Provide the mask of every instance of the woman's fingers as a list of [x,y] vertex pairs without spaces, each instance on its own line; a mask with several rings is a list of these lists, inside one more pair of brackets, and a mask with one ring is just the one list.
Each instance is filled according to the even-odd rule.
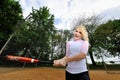
[[53,66],[57,66],[55,67],[62,66],[66,66],[66,61],[62,59],[58,59],[60,60],[54,60],[54,62]]
[[60,64],[60,60],[54,60],[54,62],[53,66],[62,66]]

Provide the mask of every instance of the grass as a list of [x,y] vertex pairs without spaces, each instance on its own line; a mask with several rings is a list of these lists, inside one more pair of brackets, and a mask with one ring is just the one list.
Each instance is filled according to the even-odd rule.
[[[95,70],[100,69],[105,70],[105,66],[101,64],[102,65],[88,65],[88,68],[91,70]],[[106,68],[110,70],[120,70],[120,64],[117,65],[113,64],[111,65],[106,65]]]

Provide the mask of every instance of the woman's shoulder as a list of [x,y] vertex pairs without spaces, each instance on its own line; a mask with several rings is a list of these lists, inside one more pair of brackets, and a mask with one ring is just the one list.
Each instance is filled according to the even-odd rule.
[[88,45],[89,45],[89,42],[84,40],[83,39],[83,44]]

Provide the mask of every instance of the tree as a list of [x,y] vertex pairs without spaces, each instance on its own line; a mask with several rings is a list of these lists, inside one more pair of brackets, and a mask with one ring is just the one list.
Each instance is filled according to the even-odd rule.
[[51,51],[50,42],[51,42],[50,37],[54,35],[55,29],[53,24],[54,22],[54,15],[53,15],[49,13],[49,9],[47,7],[43,7],[38,10],[32,8],[32,13],[30,13],[30,15],[21,26],[18,27],[20,27],[18,31],[17,31],[9,44],[9,46],[7,46],[8,50],[7,48],[6,55],[8,52],[14,55],[25,56],[28,54],[30,55],[26,57],[32,57],[37,58],[41,57],[43,61],[44,60],[49,60],[49,55]]
[[60,29],[58,30],[57,31],[54,39],[55,41],[55,47],[54,45],[55,50],[54,53],[55,53],[53,57],[54,59],[59,58],[57,59],[64,57],[66,52],[66,41],[67,41],[71,38],[71,34],[69,30],[66,30]]
[[21,6],[20,6],[18,1],[12,0],[1,0],[0,3],[0,50],[5,43],[11,34],[13,33],[17,23],[22,19],[22,11]]
[[104,50],[108,50],[106,51],[110,52],[111,55],[116,56],[116,55],[120,55],[120,49],[119,51],[120,47],[120,44],[119,46],[120,42],[120,20],[112,20],[114,21],[110,20],[104,24],[101,24],[95,31],[94,35],[97,41],[97,46],[98,46],[104,49]]

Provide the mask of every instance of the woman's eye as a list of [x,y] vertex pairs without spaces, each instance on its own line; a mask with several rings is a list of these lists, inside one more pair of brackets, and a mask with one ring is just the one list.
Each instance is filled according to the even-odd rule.
[[78,33],[83,34],[81,32]]

